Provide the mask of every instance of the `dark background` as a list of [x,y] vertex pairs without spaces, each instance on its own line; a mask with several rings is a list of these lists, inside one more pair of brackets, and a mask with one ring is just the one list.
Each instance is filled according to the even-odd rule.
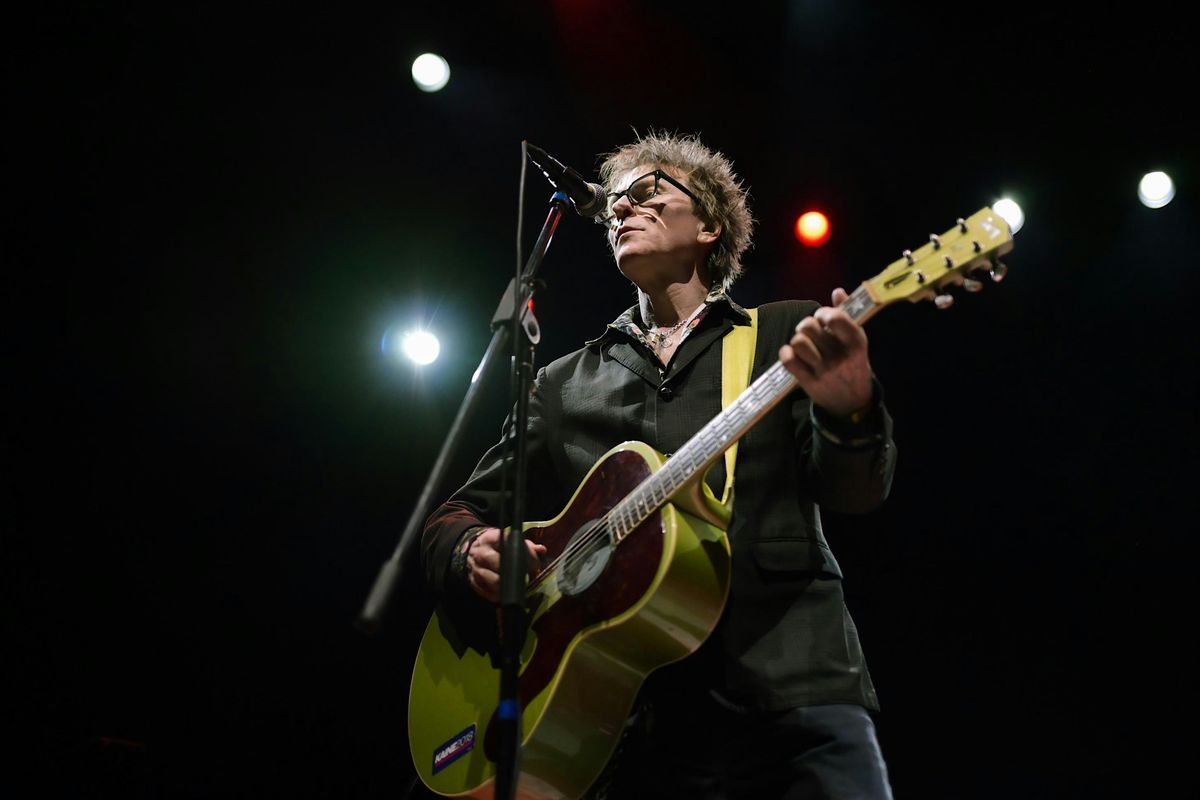
[[[881,9],[865,2],[698,5],[511,1],[441,10],[119,10],[80,3],[8,21],[6,327],[10,523],[4,532],[5,642],[14,785],[31,778],[36,794],[87,797],[400,797],[412,778],[404,706],[412,655],[431,608],[415,582],[402,588],[385,634],[367,639],[351,626],[380,565],[393,551],[489,336],[488,320],[513,268],[522,137],[591,175],[600,155],[652,126],[693,133],[730,155],[751,190],[758,237],[735,295],[745,305],[855,286],[931,233],[1008,194],[1026,210],[1006,281],[939,313],[929,304],[889,308],[868,325],[874,365],[886,388],[901,457],[891,499],[873,515],[826,518],[884,709],[877,724],[898,798],[1177,796],[1193,784],[1195,701],[1192,608],[1197,417],[1191,301],[1197,287],[1195,71],[1183,22],[1141,3],[1116,15],[1005,6]],[[613,268],[597,226],[564,218],[543,269],[541,364],[575,348],[631,302],[631,288]],[[443,358],[419,371],[381,353],[383,333],[418,322],[442,337]],[[508,398],[497,380],[442,493],[448,493],[497,435]],[[451,84],[436,95],[416,90],[408,65],[428,49],[451,61]],[[796,215],[814,205],[832,216],[834,236],[818,250],[802,248],[790,233]],[[1136,180],[1152,168],[1171,172],[1180,196],[1157,212],[1136,202]],[[549,187],[533,172],[526,188],[526,247],[543,219]]]

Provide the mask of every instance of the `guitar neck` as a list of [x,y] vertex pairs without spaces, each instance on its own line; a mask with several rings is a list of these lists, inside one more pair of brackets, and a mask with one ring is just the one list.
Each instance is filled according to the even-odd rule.
[[[706,471],[715,461],[797,386],[796,380],[778,361],[756,380],[732,403],[698,432],[656,472],[609,512],[610,528],[617,543],[634,530],[681,488]],[[863,323],[882,308],[863,283],[839,307],[858,323]]]
[[[1008,223],[987,206],[941,234],[931,234],[927,243],[913,250],[907,250],[878,275],[860,285],[839,307],[860,325],[889,304],[903,300],[934,299],[940,309],[949,306],[950,296],[938,294],[955,283],[972,292],[981,289],[980,282],[966,279],[964,272],[991,268],[992,280],[1001,281],[1007,268],[995,259],[1013,249],[1012,233]],[[608,513],[609,530],[616,541],[623,539],[684,486],[701,474],[798,384],[780,363],[776,363],[742,393],[731,405],[704,427],[656,472]]]

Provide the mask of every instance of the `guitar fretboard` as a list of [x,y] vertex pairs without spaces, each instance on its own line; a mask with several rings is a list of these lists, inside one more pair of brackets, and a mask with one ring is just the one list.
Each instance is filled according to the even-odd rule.
[[[698,432],[656,472],[648,478],[611,510],[607,516],[614,543],[619,542],[634,530],[689,481],[706,470],[729,448],[796,387],[797,381],[778,361],[756,380],[732,403]],[[874,314],[879,308],[864,285],[860,285],[839,307],[860,324]]]

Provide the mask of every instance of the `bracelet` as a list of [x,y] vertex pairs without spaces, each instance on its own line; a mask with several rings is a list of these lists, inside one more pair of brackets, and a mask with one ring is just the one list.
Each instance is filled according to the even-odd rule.
[[461,544],[457,546],[451,560],[450,567],[452,573],[461,578],[465,578],[467,574],[467,563],[469,552],[475,540],[484,532],[485,528],[480,527],[478,528],[468,529]]

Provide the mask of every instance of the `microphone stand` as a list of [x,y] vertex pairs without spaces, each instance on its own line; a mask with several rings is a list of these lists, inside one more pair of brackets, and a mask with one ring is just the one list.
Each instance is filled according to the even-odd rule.
[[500,744],[494,797],[498,800],[509,800],[514,797],[519,767],[522,711],[518,691],[520,654],[525,634],[525,547],[522,532],[526,483],[526,451],[528,403],[532,382],[535,346],[541,335],[530,307],[538,271],[559,222],[571,199],[559,190],[550,199],[551,208],[517,285],[515,277],[509,284],[491,320],[493,335],[393,555],[381,568],[356,622],[360,631],[373,636],[381,629],[389,603],[403,574],[403,558],[416,541],[433,504],[434,493],[441,484],[469,421],[477,411],[481,386],[492,369],[498,353],[507,352],[512,343],[512,383],[516,396],[514,418],[508,436],[511,443],[512,494],[510,519],[501,550],[500,619],[500,697],[497,710]]

